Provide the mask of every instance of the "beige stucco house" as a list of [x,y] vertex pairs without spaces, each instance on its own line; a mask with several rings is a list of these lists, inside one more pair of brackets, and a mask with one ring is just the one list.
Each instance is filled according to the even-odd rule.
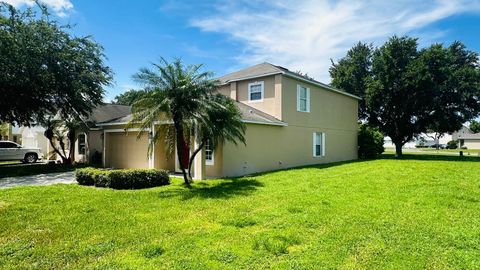
[[480,133],[475,133],[468,127],[464,125],[459,131],[453,133],[452,135],[452,139],[454,140],[458,140],[459,142],[459,147],[465,147],[468,149],[480,149]]
[[[208,145],[197,157],[193,168],[195,179],[236,176],[300,166],[357,159],[357,125],[358,97],[287,70],[285,68],[267,63],[263,63],[219,78],[220,84],[219,92],[235,100],[246,124],[246,145],[240,144],[226,143],[212,150]],[[148,143],[153,134],[146,132],[138,139],[138,129],[131,129],[126,133],[125,128],[132,116],[128,115],[110,120],[97,122],[87,138],[88,145],[102,151],[104,167],[125,168],[154,168],[172,171],[178,170],[177,158],[168,157],[161,139],[155,146],[151,155],[148,155]],[[158,121],[159,125],[168,123]]]

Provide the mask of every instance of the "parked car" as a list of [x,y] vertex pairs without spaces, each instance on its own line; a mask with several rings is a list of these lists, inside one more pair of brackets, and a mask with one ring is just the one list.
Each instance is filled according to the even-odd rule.
[[442,144],[434,144],[429,147],[431,148],[435,148],[436,150],[438,145],[438,149],[445,149],[446,147],[446,145]]
[[8,141],[0,141],[0,161],[15,160],[19,160],[23,162],[30,163],[35,163],[39,159],[43,158],[43,154],[41,152],[39,148],[30,148],[24,147],[14,142]]

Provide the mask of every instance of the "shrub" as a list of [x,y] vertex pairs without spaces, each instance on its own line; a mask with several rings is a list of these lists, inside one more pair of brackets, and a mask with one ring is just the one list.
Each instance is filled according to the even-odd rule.
[[98,170],[93,168],[84,168],[80,169],[77,169],[75,172],[75,176],[77,181],[80,185],[84,185],[89,186],[94,185],[95,181],[95,177],[97,173]]
[[380,154],[384,152],[384,137],[382,133],[378,129],[371,127],[366,124],[362,124],[359,126],[358,141],[358,156],[361,158],[375,158]]
[[76,180],[81,185],[93,185],[97,187],[106,187],[116,189],[139,189],[166,185],[170,184],[170,179],[168,174],[165,170],[145,169],[113,170],[110,170],[91,168],[76,170]]
[[448,142],[446,148],[449,149],[457,149],[458,147],[458,141],[456,140],[452,140]]
[[468,149],[467,146],[461,146],[461,149],[466,150]]

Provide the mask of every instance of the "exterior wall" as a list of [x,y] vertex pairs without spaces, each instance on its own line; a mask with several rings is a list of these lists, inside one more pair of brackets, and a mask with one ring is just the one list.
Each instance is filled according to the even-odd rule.
[[[279,119],[282,119],[281,108],[281,97],[279,92],[276,93],[275,80],[275,76],[268,76],[254,79],[236,82],[237,100],[250,106],[273,116]],[[248,91],[248,83],[261,82],[259,81],[264,81],[264,98],[262,102],[249,102]]]
[[[334,130],[338,132],[344,131],[348,133],[353,131],[357,132],[358,110],[358,101],[354,98],[339,94],[316,86],[311,84],[295,80],[291,78],[283,76],[282,81],[282,99],[283,115],[282,119],[290,126],[313,127],[321,127],[325,129]],[[310,113],[297,111],[297,84],[310,88]],[[345,145],[355,143],[352,141],[345,141]]]
[[106,143],[105,147],[106,151],[105,162],[105,167],[120,168],[149,168],[149,161],[147,156],[148,150],[148,136],[146,132],[143,133],[141,137],[137,140],[137,132],[131,132],[127,134],[123,132],[107,132],[105,136]]
[[[225,143],[223,150],[223,176],[236,176],[261,172],[314,164],[325,163],[348,160],[352,160],[357,158],[357,129],[348,131],[342,130],[324,128],[289,126],[284,127],[252,124],[248,124],[245,136],[247,145],[240,144],[236,146],[231,143]],[[319,157],[313,157],[313,132],[325,132],[325,156]]]
[[[213,154],[214,156],[214,164],[212,165],[205,165],[205,173],[206,177],[222,177],[223,175],[223,158],[224,160],[223,153],[223,147],[224,146],[220,145],[214,150]],[[205,159],[205,155],[203,155],[203,159]]]
[[157,169],[163,169],[172,172],[175,170],[175,155],[168,156],[166,146],[165,148],[164,139],[161,136],[155,145],[154,160],[154,168]]
[[465,139],[464,141],[464,145],[462,146],[466,146],[468,150],[469,149],[480,149],[480,139]]

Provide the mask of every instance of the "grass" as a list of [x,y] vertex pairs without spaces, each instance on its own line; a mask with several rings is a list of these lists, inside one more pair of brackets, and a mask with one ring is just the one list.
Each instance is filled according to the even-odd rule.
[[[480,149],[437,149],[439,150],[432,148],[415,148],[411,149],[403,149],[403,152],[409,154],[413,154],[417,153],[424,154],[429,154],[450,155],[459,155],[460,150],[461,151],[465,154],[463,155],[472,156],[480,156]],[[385,151],[387,154],[395,153],[395,149],[391,148],[386,148]]]
[[196,183],[192,189],[183,188],[179,179],[169,186],[135,191],[120,191],[70,185],[60,185],[44,187],[24,187],[0,190],[0,268],[9,269],[294,269],[480,269],[480,159],[464,157],[407,155],[401,160],[396,160],[389,154],[378,160],[340,163],[280,171],[236,179],[211,180]]

